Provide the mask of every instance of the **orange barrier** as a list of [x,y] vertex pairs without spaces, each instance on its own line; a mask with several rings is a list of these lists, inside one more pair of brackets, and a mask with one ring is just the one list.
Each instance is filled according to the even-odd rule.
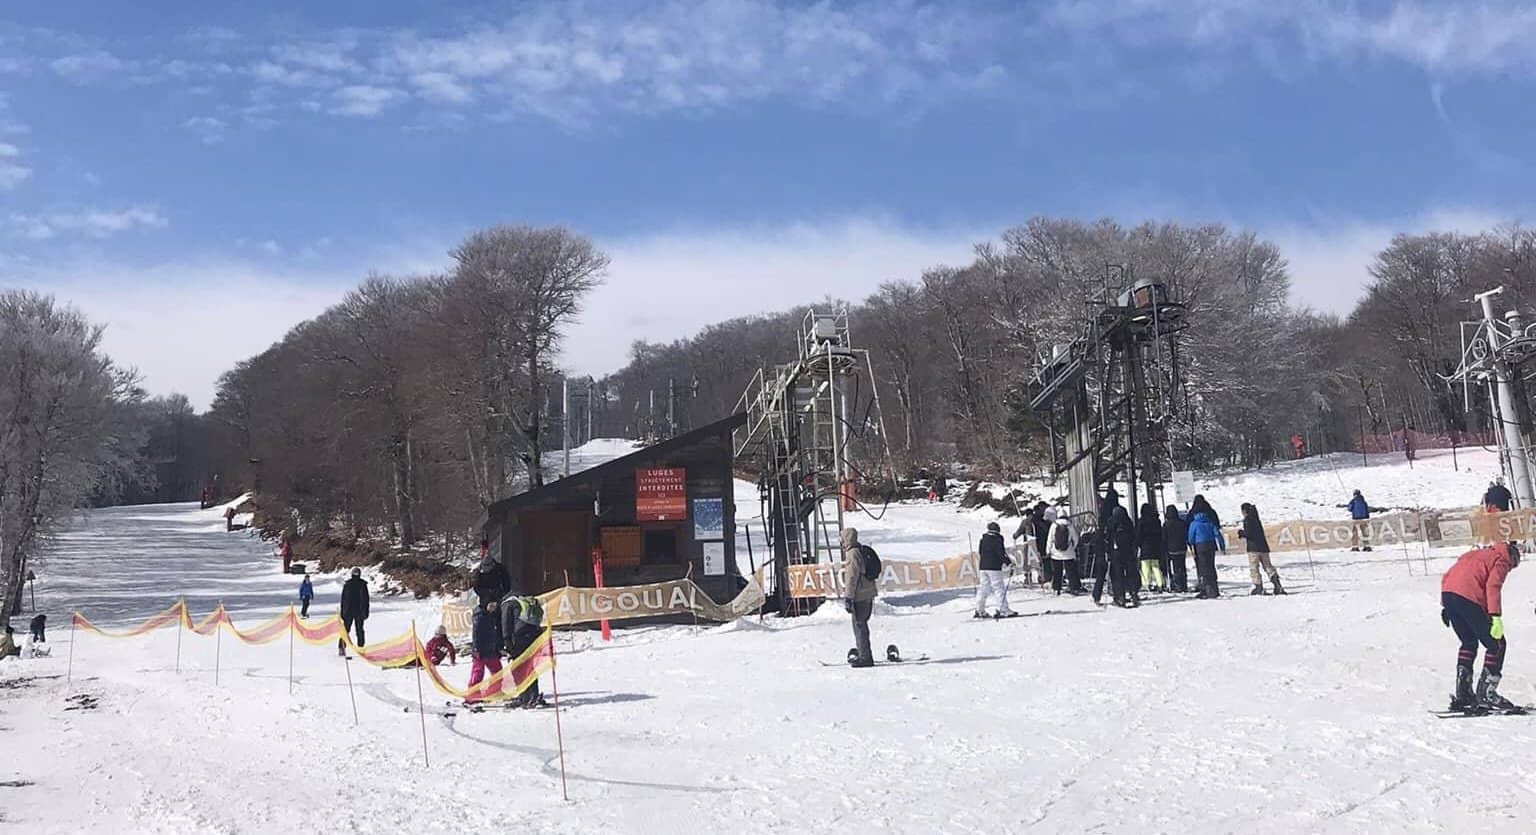
[[104,637],[117,639],[137,637],[173,624],[179,628],[203,636],[214,636],[222,627],[247,646],[268,644],[290,634],[313,646],[339,641],[355,655],[380,668],[397,668],[419,662],[439,692],[458,699],[474,701],[494,701],[514,698],[524,692],[554,666],[552,628],[547,626],[530,647],[495,674],[471,687],[457,688],[443,678],[413,630],[363,647],[355,643],[337,614],[313,624],[299,618],[291,606],[285,613],[244,631],[237,627],[222,604],[202,620],[194,622],[183,599],[129,630],[112,632],[97,627],[79,612],[73,612],[72,627]]

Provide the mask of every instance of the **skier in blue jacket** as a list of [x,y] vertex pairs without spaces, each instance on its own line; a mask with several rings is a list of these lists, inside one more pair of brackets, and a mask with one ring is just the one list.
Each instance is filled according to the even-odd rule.
[[314,596],[314,592],[310,577],[306,574],[301,582],[299,589],[299,598],[301,602],[301,617],[307,618],[310,605]]
[[1197,511],[1188,526],[1187,541],[1194,549],[1197,575],[1198,597],[1202,599],[1212,599],[1220,596],[1214,559],[1217,548],[1225,555],[1227,547],[1220,529],[1211,519],[1207,513]]
[[[1367,501],[1363,497],[1360,490],[1356,489],[1347,507],[1352,518],[1351,551],[1371,551],[1369,517],[1370,519],[1370,508]],[[1365,541],[1362,547],[1362,535]]]

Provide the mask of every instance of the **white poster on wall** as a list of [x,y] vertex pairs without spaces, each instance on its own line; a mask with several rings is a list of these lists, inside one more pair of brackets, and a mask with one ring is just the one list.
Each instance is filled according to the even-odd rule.
[[1187,505],[1192,501],[1197,492],[1194,474],[1192,471],[1173,471],[1173,477],[1174,493],[1178,504]]
[[726,574],[725,542],[703,542],[702,546],[703,550],[704,574],[708,576],[722,576]]

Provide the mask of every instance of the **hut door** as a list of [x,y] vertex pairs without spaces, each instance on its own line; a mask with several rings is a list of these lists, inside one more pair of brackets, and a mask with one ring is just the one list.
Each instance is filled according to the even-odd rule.
[[520,514],[524,539],[524,587],[537,594],[565,585],[567,576],[573,586],[589,586],[592,582],[590,550],[591,540],[592,514],[582,511],[527,511]]

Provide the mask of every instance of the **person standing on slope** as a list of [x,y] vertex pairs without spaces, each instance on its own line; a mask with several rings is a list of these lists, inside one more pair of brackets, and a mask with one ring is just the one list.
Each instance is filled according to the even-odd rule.
[[[510,594],[501,601],[501,633],[508,657],[514,661],[530,649],[543,633],[544,610],[538,597]],[[548,706],[542,697],[536,677],[519,696],[517,701],[519,706],[525,708],[540,708]]]
[[[1135,526],[1124,507],[1116,503],[1109,511],[1109,529],[1104,538],[1107,550],[1105,563],[1114,604],[1123,607],[1137,607],[1140,603],[1135,583],[1137,538]],[[1094,597],[1096,602],[1102,597],[1104,578],[1101,574],[1096,580]]]
[[872,615],[874,601],[877,596],[877,578],[869,576],[869,556],[874,554],[873,549],[859,543],[857,530],[853,528],[844,528],[841,534],[840,541],[842,547],[845,570],[844,578],[845,608],[851,614],[855,645],[855,654],[849,665],[860,668],[874,666],[870,640],[869,621]]
[[1169,590],[1178,593],[1188,592],[1186,555],[1188,550],[1187,533],[1188,524],[1175,505],[1168,505],[1165,510],[1163,525],[1166,571]]
[[[1369,520],[1371,511],[1367,501],[1363,497],[1360,490],[1356,489],[1347,507],[1352,519],[1351,544],[1351,551],[1364,551],[1368,552],[1372,550]],[[1362,536],[1365,542],[1362,547]]]
[[1220,517],[1203,495],[1196,495],[1192,500],[1188,514],[1188,518],[1192,521],[1197,513],[1203,513],[1207,515],[1208,521],[1218,529],[1222,526]]
[[1166,558],[1163,529],[1155,507],[1151,502],[1142,505],[1140,518],[1137,523],[1137,534],[1142,585],[1150,592],[1163,592],[1166,580],[1161,566]]
[[478,607],[483,608],[486,603],[492,601],[500,602],[511,590],[510,576],[496,555],[490,554],[488,542],[481,541],[481,560],[472,577],[472,588],[477,598]]
[[1239,535],[1245,542],[1253,587],[1250,595],[1261,596],[1265,594],[1261,569],[1267,574],[1272,583],[1276,595],[1286,594],[1280,582],[1277,571],[1270,560],[1267,538],[1255,505],[1244,502],[1241,506],[1243,520]]
[[1077,595],[1082,593],[1077,567],[1077,556],[1076,552],[1079,542],[1079,535],[1070,520],[1070,512],[1068,508],[1061,508],[1051,527],[1051,532],[1048,538],[1049,560],[1052,564],[1052,588],[1058,596],[1062,592],[1063,579],[1067,580],[1069,594]]
[[1508,512],[1512,504],[1512,496],[1510,492],[1503,484],[1502,478],[1496,478],[1489,486],[1482,499],[1482,504],[1486,512]]
[[310,606],[314,596],[314,591],[310,576],[306,573],[301,582],[298,594],[301,604],[301,618],[307,618]]
[[1016,614],[1010,609],[1008,601],[1008,579],[1005,568],[1013,564],[1006,552],[1006,545],[997,522],[990,522],[978,545],[978,565],[979,575],[975,604],[975,618],[988,617],[987,605],[994,592],[999,600],[995,616],[999,618],[1012,617]]
[[[1456,671],[1456,688],[1450,704],[1450,710],[1468,711],[1480,709],[1507,710],[1515,706],[1497,693],[1507,647],[1502,619],[1502,588],[1509,572],[1520,564],[1520,551],[1517,543],[1509,542],[1475,549],[1462,555],[1442,578],[1442,622],[1454,630],[1460,641]],[[1472,671],[1480,643],[1485,649],[1482,673],[1474,693],[1472,686]]]
[[[349,579],[345,582],[341,593],[340,616],[342,620],[344,634],[353,630],[355,624],[356,644],[361,647],[366,644],[364,623],[369,615],[369,594],[366,582],[362,577],[360,568],[353,568]],[[346,656],[345,639],[338,639],[338,652],[342,657]]]
[[472,655],[471,670],[468,686],[470,692],[465,700],[466,705],[476,703],[485,696],[500,693],[500,684],[490,687],[484,695],[472,692],[488,675],[493,676],[500,672],[502,668],[500,657],[503,645],[501,619],[497,614],[498,601],[492,600],[484,604],[474,617],[472,624]]
[[1046,540],[1056,516],[1055,511],[1045,501],[1040,501],[1035,505],[1033,524],[1033,540],[1037,557],[1041,564],[1041,583],[1047,582],[1048,561],[1046,557]]
[[1197,576],[1198,596],[1201,599],[1214,599],[1220,597],[1214,559],[1217,549],[1226,554],[1226,544],[1220,529],[1212,520],[1208,512],[1193,512],[1192,519],[1188,527],[1187,542],[1194,549]]

